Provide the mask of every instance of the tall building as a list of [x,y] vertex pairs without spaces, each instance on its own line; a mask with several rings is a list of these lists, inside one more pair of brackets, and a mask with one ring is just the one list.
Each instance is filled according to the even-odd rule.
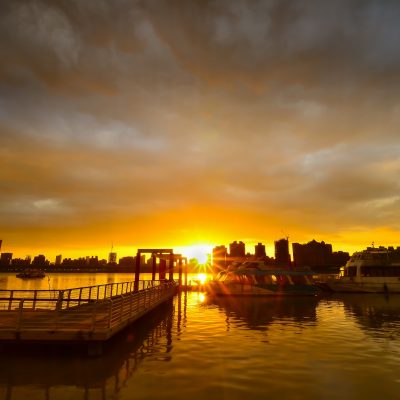
[[134,267],[135,265],[135,258],[132,256],[127,256],[119,259],[119,264],[120,266],[129,267]]
[[239,242],[235,241],[229,245],[229,254],[231,258],[234,257],[245,257],[245,244],[241,241]]
[[275,242],[275,262],[277,265],[284,266],[290,266],[291,258],[289,252],[289,243],[288,238],[286,239],[283,238],[276,241]]
[[4,267],[7,267],[11,265],[12,257],[13,253],[1,253],[0,260],[0,265]]
[[217,246],[213,248],[212,252],[213,264],[214,269],[219,270],[225,269],[227,265],[227,259],[228,253],[227,248],[223,245],[219,246]]
[[55,265],[57,266],[61,265],[62,261],[62,255],[57,255],[55,261]]
[[46,259],[44,255],[38,255],[33,258],[32,265],[37,267],[41,267],[45,265],[46,263]]
[[109,253],[108,262],[110,264],[116,264],[117,262],[117,253],[115,252],[111,252]]
[[261,244],[263,243],[257,243],[259,244],[255,245],[255,257],[260,258],[265,258],[266,256],[266,252],[265,245]]
[[325,241],[319,242],[313,240],[305,244],[293,243],[292,247],[293,251],[293,257],[295,266],[299,268],[304,267],[309,267],[316,270],[332,267],[339,267],[345,265],[345,264],[349,258],[349,254],[344,252],[332,252],[332,245],[324,242]]

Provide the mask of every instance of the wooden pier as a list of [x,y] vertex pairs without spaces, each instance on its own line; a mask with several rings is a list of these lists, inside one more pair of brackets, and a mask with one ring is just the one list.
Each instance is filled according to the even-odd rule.
[[110,338],[116,333],[172,297],[176,291],[178,284],[174,281],[159,280],[116,283],[62,290],[0,290],[0,342],[4,343],[33,342],[47,343],[52,342],[86,342],[90,353],[100,353],[102,343]]

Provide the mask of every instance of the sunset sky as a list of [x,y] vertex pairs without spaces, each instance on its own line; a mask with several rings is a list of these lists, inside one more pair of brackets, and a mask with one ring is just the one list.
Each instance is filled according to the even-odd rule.
[[337,250],[355,251],[371,244],[400,246],[400,1],[337,0],[293,1],[243,1],[239,0],[191,1],[10,1],[0,1],[0,233],[4,250],[22,258],[27,254],[99,255],[105,257],[113,244],[119,256],[133,254],[138,247],[173,247],[228,244],[234,240],[243,240],[252,252],[254,242],[265,242],[269,255],[273,255],[273,241],[288,235],[291,242],[328,241]]

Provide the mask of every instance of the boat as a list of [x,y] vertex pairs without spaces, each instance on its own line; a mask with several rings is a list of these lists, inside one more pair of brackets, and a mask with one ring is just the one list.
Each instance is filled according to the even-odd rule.
[[45,277],[45,275],[44,271],[35,269],[29,269],[16,274],[16,277],[23,279],[41,279]]
[[331,279],[325,282],[324,286],[330,290],[336,292],[363,293],[400,293],[400,246],[395,249],[392,247],[386,248],[381,246],[379,247],[369,247],[365,250],[354,253],[346,264],[341,274],[334,279]]
[[214,296],[277,296],[306,295],[315,296],[321,292],[320,288],[314,284],[312,275],[315,273],[310,270],[305,270],[286,268],[282,268],[275,266],[268,266],[262,261],[246,261],[234,267],[229,267],[225,270],[220,272],[215,279],[206,283],[205,289],[208,294]]

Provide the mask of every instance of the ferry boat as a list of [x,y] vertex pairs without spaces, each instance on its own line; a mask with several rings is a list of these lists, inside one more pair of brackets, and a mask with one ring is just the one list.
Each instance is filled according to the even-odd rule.
[[45,275],[44,271],[35,269],[29,269],[16,274],[16,277],[23,279],[41,279],[45,277]]
[[328,280],[324,286],[335,292],[381,293],[400,293],[400,248],[395,249],[391,247],[387,248],[383,247],[368,247],[365,251],[354,253],[346,264],[342,273],[335,279]]
[[264,262],[260,261],[247,261],[234,267],[228,267],[228,269],[219,273],[215,279],[206,283],[205,289],[208,294],[214,296],[278,296],[301,295],[308,295],[313,296],[319,294],[321,290],[318,286],[314,284],[312,276],[314,273],[310,270],[304,270],[288,269],[271,266],[266,266]]

